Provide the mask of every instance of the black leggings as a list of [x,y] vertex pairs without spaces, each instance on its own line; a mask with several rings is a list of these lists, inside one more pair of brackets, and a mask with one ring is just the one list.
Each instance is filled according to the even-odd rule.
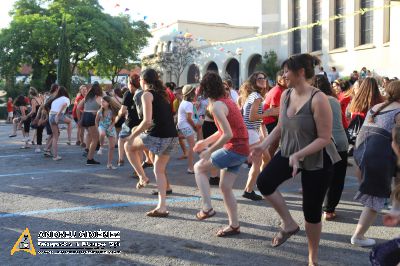
[[42,145],[42,141],[43,137],[44,126],[42,124],[40,127],[39,125],[36,129],[37,144],[40,145]]
[[326,212],[334,212],[336,207],[340,200],[343,190],[345,181],[348,159],[348,155],[347,151],[342,151],[344,152],[339,152],[340,158],[341,156],[341,161],[337,162],[333,167],[334,168],[333,173],[325,199],[323,209]]
[[25,133],[29,133],[30,131],[31,117],[27,117],[25,121],[24,120],[23,125],[24,129],[23,129]]
[[[332,164],[328,155],[324,151],[324,168],[317,170],[309,171],[305,170],[301,170],[301,180],[303,191],[303,211],[306,222],[315,224],[321,222],[322,205],[332,173]],[[289,165],[289,159],[281,156],[280,150],[272,159],[259,175],[257,181],[257,185],[259,190],[264,196],[268,196],[274,193],[277,188],[285,181],[292,178],[292,169]]]

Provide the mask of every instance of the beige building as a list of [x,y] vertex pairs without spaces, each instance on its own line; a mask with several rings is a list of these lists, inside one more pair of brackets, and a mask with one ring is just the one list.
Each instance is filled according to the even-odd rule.
[[[222,24],[181,21],[153,30],[153,37],[148,48],[143,53],[144,58],[154,57],[159,53],[170,51],[171,40],[179,33],[183,34],[190,33],[194,39],[193,45],[201,51],[200,55],[195,58],[194,63],[185,70],[180,79],[180,84],[190,83],[198,80],[208,69],[217,71],[222,75],[229,74],[237,86],[252,73],[264,53],[273,50],[277,53],[280,62],[293,54],[302,53],[311,53],[320,57],[323,66],[328,73],[331,66],[335,66],[339,72],[341,76],[347,76],[354,70],[359,70],[365,66],[377,76],[400,77],[400,68],[396,65],[400,60],[400,35],[394,26],[400,25],[400,1],[374,0],[286,0],[277,1],[262,0],[261,14],[262,18],[262,24],[260,33],[257,27],[245,27]],[[322,22],[314,27],[304,28],[291,32],[284,32],[295,27],[308,25],[318,21]],[[362,14],[354,14],[362,8],[371,8],[375,10]],[[273,37],[263,38],[264,35],[283,31],[282,34]],[[165,72],[163,76],[164,81],[176,81]],[[340,19],[328,20],[338,14]],[[218,44],[211,44],[215,42],[223,42]]]

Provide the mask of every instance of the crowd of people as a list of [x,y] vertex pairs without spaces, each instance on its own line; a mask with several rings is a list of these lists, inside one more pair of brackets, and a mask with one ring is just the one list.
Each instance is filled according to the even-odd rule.
[[[42,95],[34,88],[29,89],[28,97],[19,96],[8,111],[13,127],[10,137],[17,137],[18,128],[22,130],[24,145],[20,148],[28,148],[35,144],[35,150],[56,161],[62,160],[58,147],[61,124],[66,124],[68,146],[72,144],[72,119],[77,123],[76,145],[83,147],[87,166],[101,164],[94,159],[108,150],[107,169],[112,170],[124,165],[126,156],[133,169],[134,176],[138,178],[136,189],[143,189],[151,182],[144,169],[152,166],[158,190],[151,192],[159,198],[157,207],[146,213],[151,217],[165,217],[169,215],[166,198],[172,191],[166,169],[172,153],[179,142],[182,152],[181,160],[187,160],[187,173],[194,175],[202,200],[200,209],[195,215],[198,220],[208,219],[217,214],[212,205],[210,185],[218,185],[222,194],[229,222],[227,226],[217,231],[218,238],[240,234],[240,222],[233,187],[242,165],[247,163],[250,168],[242,197],[256,201],[264,199],[269,202],[281,218],[281,224],[270,245],[277,248],[300,230],[298,223],[292,216],[283,195],[276,189],[287,180],[301,174],[302,200],[309,255],[309,265],[317,265],[319,244],[322,228],[321,220],[331,221],[341,214],[336,212],[343,191],[349,155],[354,157],[360,185],[354,199],[364,205],[350,242],[355,246],[375,246],[375,240],[365,236],[378,214],[387,205],[392,194],[392,210],[384,218],[385,225],[394,226],[400,223],[400,181],[396,178],[400,145],[400,81],[384,77],[381,84],[364,69],[351,75],[350,79],[340,79],[338,73],[329,75],[321,69],[317,75],[314,70],[320,63],[318,59],[308,54],[299,54],[285,60],[276,78],[276,85],[270,89],[267,74],[255,71],[239,88],[239,94],[233,87],[230,77],[222,78],[215,72],[207,72],[199,84],[189,84],[179,88],[171,82],[164,85],[155,69],[146,69],[140,74],[131,74],[127,88],[117,88],[111,93],[105,93],[98,83],[81,86],[71,109],[71,99],[64,87],[54,84],[48,93]],[[377,245],[371,253],[371,261],[377,265],[388,259],[399,260],[400,251],[385,245]],[[44,127],[48,135],[46,144],[42,145]],[[118,148],[118,161],[114,164],[114,149]],[[30,138],[30,129],[34,129],[34,137]],[[399,238],[391,241],[400,242]],[[255,192],[257,187],[261,194]]]

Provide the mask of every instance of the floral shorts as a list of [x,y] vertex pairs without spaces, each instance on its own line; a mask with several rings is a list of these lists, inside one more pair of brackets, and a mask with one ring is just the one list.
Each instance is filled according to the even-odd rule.
[[168,138],[160,138],[151,136],[145,133],[143,133],[139,136],[143,142],[144,146],[150,151],[156,155],[167,155],[171,154],[174,150],[176,146],[177,142],[177,138],[176,137]]

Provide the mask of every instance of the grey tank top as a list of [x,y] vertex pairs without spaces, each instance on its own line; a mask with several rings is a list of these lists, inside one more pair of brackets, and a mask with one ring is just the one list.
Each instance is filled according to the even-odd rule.
[[100,109],[100,105],[97,103],[96,98],[95,96],[94,98],[88,99],[88,100],[84,102],[84,112],[96,112]]
[[[304,148],[314,141],[318,136],[316,126],[313,115],[311,105],[312,99],[316,93],[321,92],[316,89],[313,90],[310,98],[293,117],[288,117],[287,110],[290,103],[290,96],[293,89],[289,89],[287,92],[282,110],[281,121],[281,156],[288,158],[292,154]],[[300,163],[300,168],[304,170],[309,170],[309,171],[321,169],[323,168],[323,155],[324,149],[304,158]],[[333,165],[341,159],[332,140],[329,145],[324,148],[331,160]]]

